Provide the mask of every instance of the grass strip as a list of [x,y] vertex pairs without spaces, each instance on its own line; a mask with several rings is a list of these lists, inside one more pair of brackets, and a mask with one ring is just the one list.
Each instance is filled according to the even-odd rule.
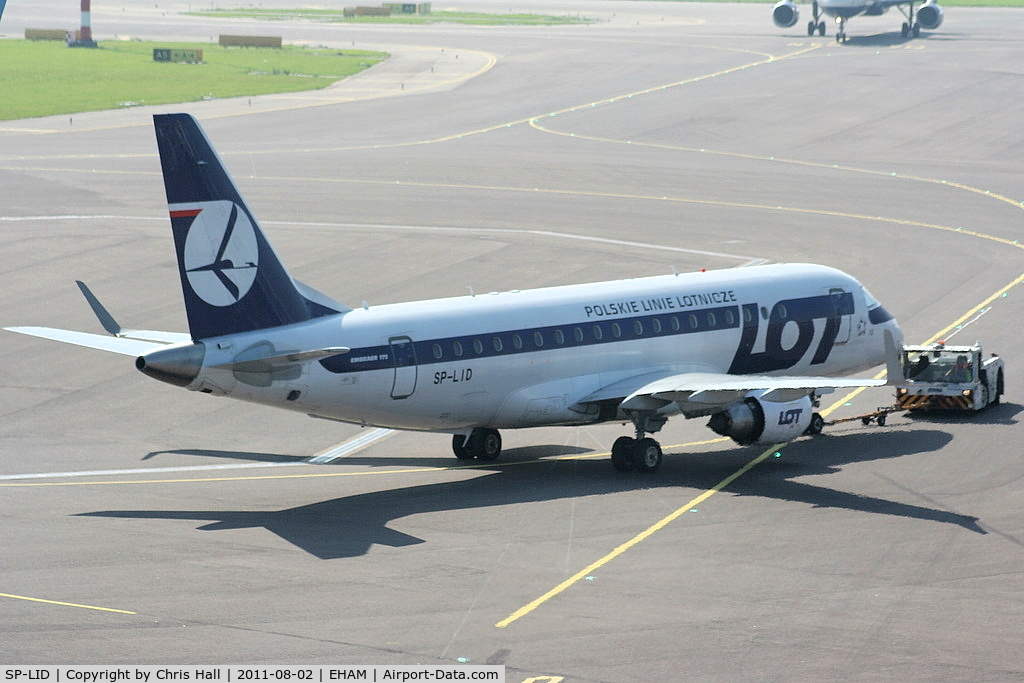
[[[63,42],[44,41],[0,40],[0,81],[3,85],[3,96],[0,100],[0,120],[7,120],[110,109],[127,106],[179,103],[199,100],[320,89],[386,59],[387,54],[375,52],[287,46],[280,48],[225,48],[215,44],[132,41],[103,41],[98,49],[68,48]],[[153,61],[153,48],[203,49],[203,64],[160,63]]]

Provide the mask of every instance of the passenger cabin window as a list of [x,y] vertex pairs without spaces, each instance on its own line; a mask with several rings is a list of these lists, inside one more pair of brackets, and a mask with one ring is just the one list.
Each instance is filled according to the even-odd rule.
[[443,359],[443,349],[441,345],[435,342],[432,346],[432,351],[433,357],[437,360]]
[[463,347],[460,341],[453,341],[453,352],[455,357],[463,357]]

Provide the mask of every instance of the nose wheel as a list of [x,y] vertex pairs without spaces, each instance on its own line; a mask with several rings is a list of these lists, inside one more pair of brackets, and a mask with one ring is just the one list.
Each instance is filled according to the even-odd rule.
[[839,16],[836,20],[838,25],[838,28],[835,37],[837,43],[845,44],[847,41],[847,35],[845,31],[845,19]]

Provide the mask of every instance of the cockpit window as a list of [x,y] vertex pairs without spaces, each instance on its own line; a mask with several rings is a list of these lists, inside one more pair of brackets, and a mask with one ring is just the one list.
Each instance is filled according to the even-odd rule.
[[880,324],[888,321],[894,318],[872,295],[866,288],[862,289],[868,313],[869,321],[873,324]]

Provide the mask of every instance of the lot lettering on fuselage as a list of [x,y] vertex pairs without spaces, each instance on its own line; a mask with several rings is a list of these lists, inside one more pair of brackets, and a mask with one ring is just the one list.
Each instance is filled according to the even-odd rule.
[[[740,342],[728,374],[755,374],[787,369],[797,364],[809,349],[815,334],[815,320],[825,319],[824,331],[809,364],[816,365],[824,363],[834,347],[844,315],[852,315],[854,308],[853,296],[846,291],[837,294],[808,297],[780,301],[775,304],[769,314],[763,352],[753,352],[758,335],[760,323],[757,304],[742,304],[744,325]],[[797,326],[797,339],[789,349],[783,347],[783,330],[791,323]]]

